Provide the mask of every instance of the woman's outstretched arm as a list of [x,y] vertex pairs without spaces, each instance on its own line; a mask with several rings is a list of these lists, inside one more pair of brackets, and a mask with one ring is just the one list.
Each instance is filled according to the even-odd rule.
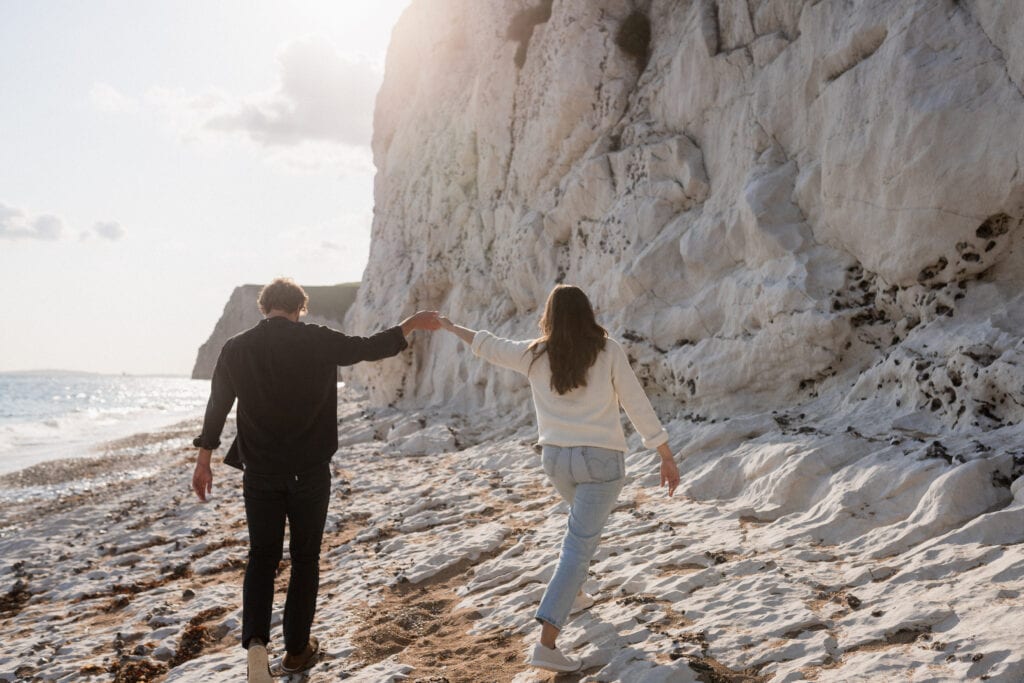
[[530,341],[516,341],[499,338],[487,331],[478,331],[455,324],[445,316],[439,316],[441,327],[457,336],[460,340],[471,346],[473,353],[487,361],[505,368],[511,369],[526,375],[529,371],[531,356],[528,352]]
[[473,339],[476,335],[476,330],[471,330],[455,324],[450,319],[443,315],[436,317],[441,324],[441,328],[450,332],[468,344],[472,345]]
[[477,331],[454,324],[451,320],[444,316],[439,316],[439,320],[442,328],[456,335],[459,339],[468,344],[472,345],[474,339]]

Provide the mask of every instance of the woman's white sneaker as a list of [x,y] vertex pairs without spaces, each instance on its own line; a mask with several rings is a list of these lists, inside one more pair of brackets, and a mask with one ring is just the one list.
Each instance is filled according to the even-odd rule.
[[594,597],[589,594],[584,592],[579,592],[575,598],[570,610],[570,614],[574,614],[592,607],[595,603]]
[[572,657],[568,657],[563,654],[556,648],[548,648],[537,642],[527,659],[527,664],[553,672],[570,672],[577,671],[581,665],[581,661]]

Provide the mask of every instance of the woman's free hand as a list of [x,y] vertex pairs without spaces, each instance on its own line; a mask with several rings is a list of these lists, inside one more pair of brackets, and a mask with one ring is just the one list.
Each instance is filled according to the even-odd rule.
[[680,482],[680,475],[672,453],[667,444],[663,444],[657,449],[661,457],[660,468],[660,486],[668,486],[668,496],[672,497]]
[[677,466],[673,460],[661,460],[660,473],[661,486],[668,485],[668,496],[672,497],[680,481],[680,476]]

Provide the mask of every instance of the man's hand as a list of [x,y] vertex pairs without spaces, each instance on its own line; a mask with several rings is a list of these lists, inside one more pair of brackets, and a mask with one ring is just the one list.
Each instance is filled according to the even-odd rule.
[[441,325],[437,311],[419,311],[400,323],[403,335],[408,336],[413,330],[435,330],[440,329]]
[[212,482],[213,480],[210,462],[212,452],[206,449],[200,449],[193,475],[192,482],[192,488],[198,497],[202,502],[206,502],[206,497],[212,490]]

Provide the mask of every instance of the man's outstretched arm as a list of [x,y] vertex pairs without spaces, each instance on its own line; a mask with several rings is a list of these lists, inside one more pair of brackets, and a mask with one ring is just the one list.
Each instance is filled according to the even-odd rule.
[[372,361],[395,356],[409,345],[405,338],[415,330],[436,330],[440,328],[437,311],[421,311],[403,320],[400,324],[368,337],[349,336],[337,331],[324,328],[327,332],[330,357],[336,365],[350,365],[363,361]]

